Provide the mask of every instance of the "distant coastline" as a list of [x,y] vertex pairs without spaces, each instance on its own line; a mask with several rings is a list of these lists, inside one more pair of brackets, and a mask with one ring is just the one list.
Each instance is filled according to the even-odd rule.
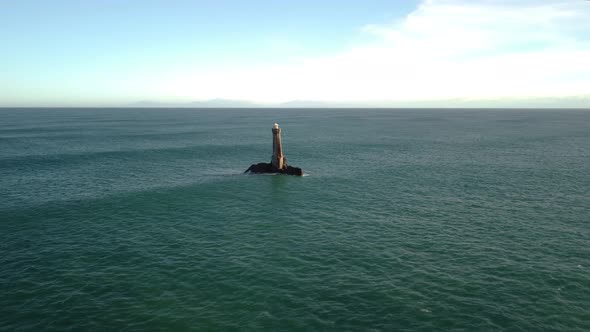
[[282,109],[361,109],[365,108],[388,109],[511,109],[590,109],[590,95],[586,96],[553,97],[539,98],[512,98],[490,99],[458,99],[390,101],[346,102],[315,101],[297,100],[279,103],[259,103],[251,101],[227,99],[217,99],[183,102],[166,102],[154,100],[145,100],[128,103],[91,104],[49,102],[43,105],[0,104],[0,109],[5,108],[193,108],[197,109],[226,108],[236,108],[251,109],[255,108]]
[[360,102],[337,102],[296,100],[280,103],[259,103],[241,100],[223,99],[216,99],[200,101],[180,102],[141,101],[119,106],[120,107],[145,108],[259,108],[551,108],[568,108],[583,109],[590,108],[590,96],[574,96],[568,97],[526,98],[484,99],[449,99],[425,101],[382,101]]

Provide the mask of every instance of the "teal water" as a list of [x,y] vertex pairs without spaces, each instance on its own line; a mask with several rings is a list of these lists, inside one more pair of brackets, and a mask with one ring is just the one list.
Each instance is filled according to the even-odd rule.
[[[569,110],[333,110],[45,109],[1,109],[0,118],[0,330],[345,330],[586,331],[590,330],[590,112]],[[250,164],[271,160],[271,126],[276,121],[283,127],[284,151],[290,164],[303,168],[309,176],[297,177],[241,174]]]

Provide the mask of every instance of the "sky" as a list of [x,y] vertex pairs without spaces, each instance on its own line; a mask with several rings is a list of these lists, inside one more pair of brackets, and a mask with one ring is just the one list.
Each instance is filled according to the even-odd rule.
[[242,100],[265,105],[272,105],[293,101],[308,101],[347,105],[400,105],[404,103],[433,106],[444,101],[445,106],[464,103],[515,103],[526,106],[528,100],[579,101],[576,106],[590,106],[590,0],[436,0],[374,1],[324,0],[273,1],[87,0],[0,0],[0,106],[119,106],[144,101],[184,103],[214,99]]

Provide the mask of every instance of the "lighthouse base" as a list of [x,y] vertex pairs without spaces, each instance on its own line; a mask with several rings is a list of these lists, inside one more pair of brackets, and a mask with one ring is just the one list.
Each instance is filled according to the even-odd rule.
[[282,169],[278,169],[270,163],[257,163],[259,164],[254,164],[249,167],[244,173],[264,174],[264,173],[271,174],[283,174],[288,175],[303,176],[303,170],[297,167],[287,166]]

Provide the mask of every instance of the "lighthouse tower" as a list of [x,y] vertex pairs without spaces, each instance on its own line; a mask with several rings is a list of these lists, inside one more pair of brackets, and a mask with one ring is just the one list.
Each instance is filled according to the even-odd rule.
[[281,138],[281,130],[276,122],[272,128],[273,138],[273,153],[271,163],[261,163],[253,164],[243,173],[259,173],[257,174],[265,173],[294,175],[299,176],[304,176],[304,171],[300,168],[287,165],[287,161],[283,154]]
[[286,169],[287,165],[286,160],[283,154],[281,139],[281,130],[278,124],[276,122],[272,128],[273,138],[273,153],[271,163],[273,168],[280,170]]

